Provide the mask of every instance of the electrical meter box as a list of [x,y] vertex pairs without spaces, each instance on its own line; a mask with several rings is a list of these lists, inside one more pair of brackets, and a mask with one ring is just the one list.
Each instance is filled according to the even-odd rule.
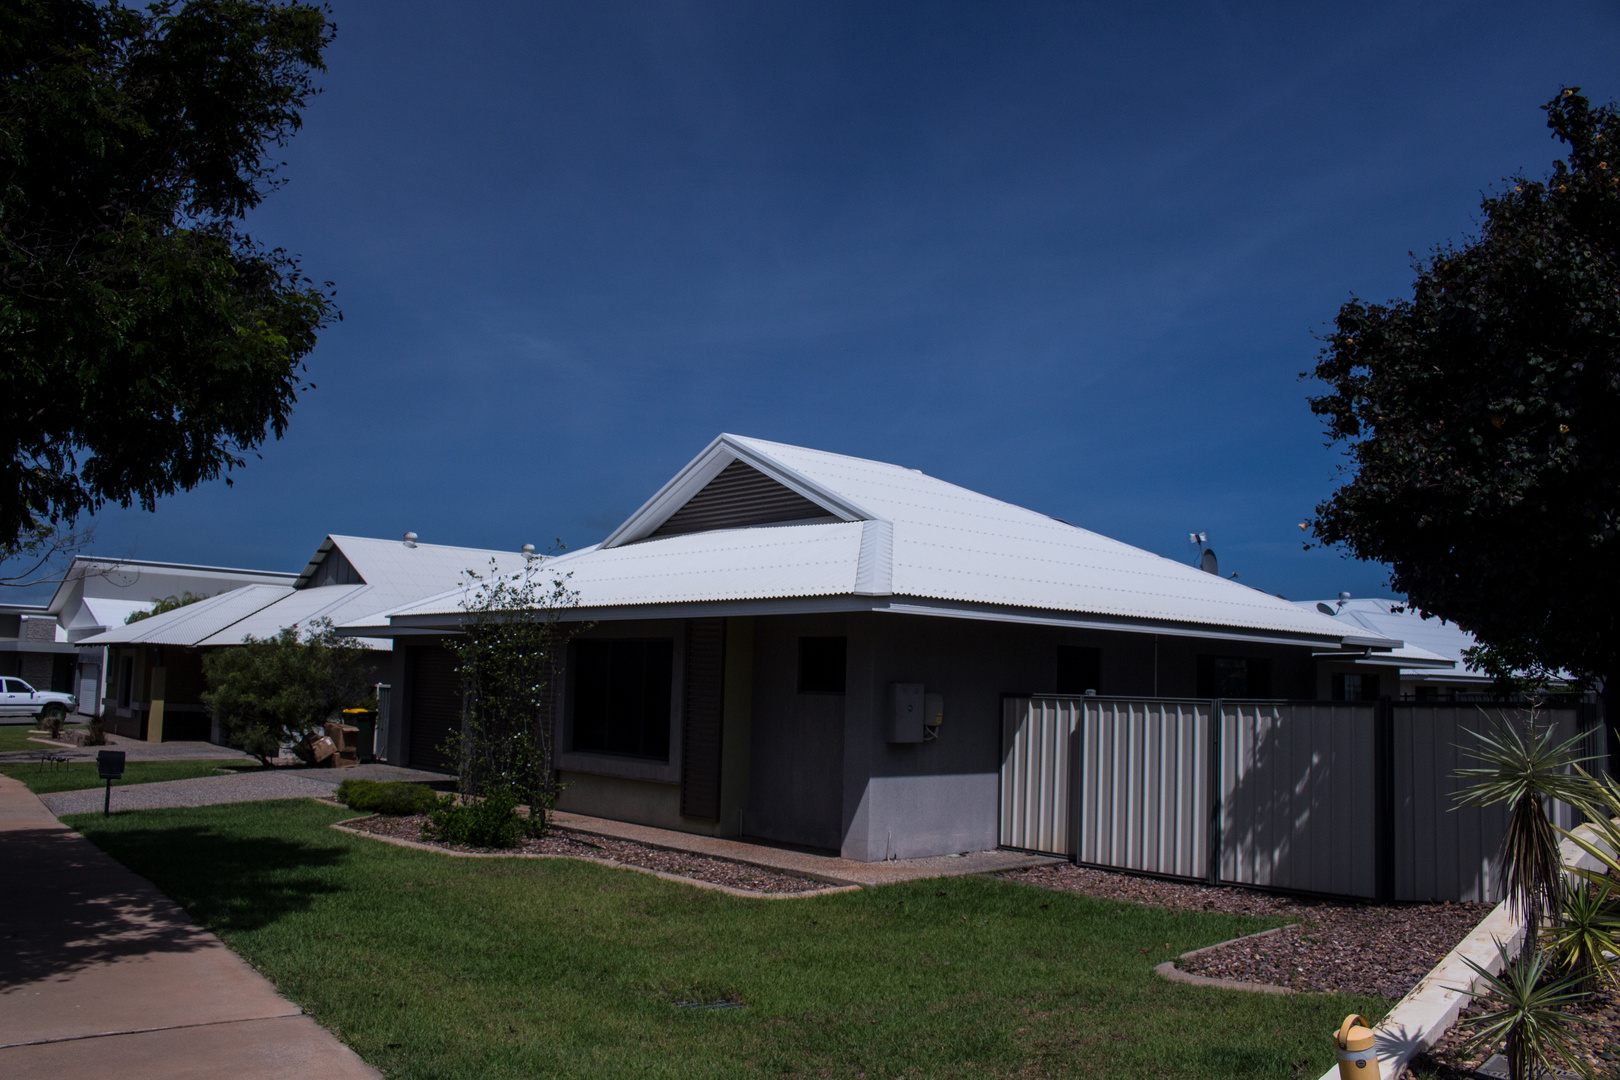
[[925,737],[926,698],[924,685],[913,683],[890,683],[890,708],[886,741],[893,743],[921,743]]

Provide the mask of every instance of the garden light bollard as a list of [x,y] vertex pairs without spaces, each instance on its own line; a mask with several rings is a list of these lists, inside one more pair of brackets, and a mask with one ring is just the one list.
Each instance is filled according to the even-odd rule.
[[106,792],[104,804],[104,816],[110,816],[110,792],[112,780],[122,777],[125,767],[125,752],[119,751],[102,750],[97,753],[98,776],[106,780]]
[[1338,1055],[1339,1074],[1342,1080],[1379,1080],[1380,1075],[1376,1049],[1376,1036],[1365,1018],[1358,1014],[1351,1014],[1344,1019],[1340,1028],[1333,1036]]

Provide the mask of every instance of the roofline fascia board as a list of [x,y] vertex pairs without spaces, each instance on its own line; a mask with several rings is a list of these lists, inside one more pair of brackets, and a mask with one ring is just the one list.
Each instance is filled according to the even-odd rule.
[[[869,597],[841,593],[829,596],[688,602],[568,609],[565,620],[598,622],[689,617],[728,617],[869,611],[1146,634],[1293,646],[1330,647],[1339,644],[1334,638],[1304,633],[1132,619],[1092,614],[1058,612],[906,597]],[[339,627],[344,634],[364,633],[368,636],[389,636],[402,631],[419,633],[453,631],[460,624],[460,613],[391,616],[389,627]],[[1380,648],[1392,645],[1387,639],[1376,639]]]
[[757,451],[733,440],[733,436],[722,434],[716,438],[605,539],[598,546],[609,549],[642,539],[653,531],[733,461],[741,461],[845,521],[873,520],[876,516]]
[[[290,584],[300,576],[295,573],[191,564],[182,564],[148,560],[107,558],[94,556],[75,556],[46,606],[53,614],[59,611],[59,600],[65,603],[63,592],[73,582],[89,575],[85,572],[75,576],[74,571],[82,567],[101,566],[113,571],[121,567],[147,568],[165,570],[196,571],[219,575],[241,575],[262,578],[285,578]],[[256,582],[267,584],[274,582]]]
[[0,653],[45,653],[77,655],[79,648],[76,644],[65,642],[53,642],[0,639]]

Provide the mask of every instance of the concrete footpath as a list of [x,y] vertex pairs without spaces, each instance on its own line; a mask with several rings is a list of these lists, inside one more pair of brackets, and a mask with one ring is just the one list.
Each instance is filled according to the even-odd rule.
[[[136,784],[113,784],[111,803],[112,811],[199,806],[293,798],[332,798],[339,783],[345,779],[398,780],[444,784],[448,779],[442,774],[378,764],[368,764],[342,769],[285,769],[245,772],[233,775]],[[46,794],[39,798],[51,812],[59,816],[102,811],[105,795],[102,787]]]
[[377,1078],[382,1075],[274,990],[273,986],[152,886],[59,822],[22,783],[0,775],[0,987],[0,1076],[48,1079],[105,1076],[128,1080],[229,1077],[233,1080],[267,1080]]

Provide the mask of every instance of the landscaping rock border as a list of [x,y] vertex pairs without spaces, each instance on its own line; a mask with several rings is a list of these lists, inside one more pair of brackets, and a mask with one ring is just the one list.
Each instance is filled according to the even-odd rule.
[[525,840],[518,849],[499,851],[416,840],[426,819],[422,816],[396,817],[369,815],[334,824],[333,829],[401,846],[428,850],[455,857],[492,858],[571,858],[639,872],[698,887],[754,899],[796,899],[857,890],[860,886],[826,884],[728,860],[649,846],[626,840],[572,834],[570,830],[554,830],[548,837]]

